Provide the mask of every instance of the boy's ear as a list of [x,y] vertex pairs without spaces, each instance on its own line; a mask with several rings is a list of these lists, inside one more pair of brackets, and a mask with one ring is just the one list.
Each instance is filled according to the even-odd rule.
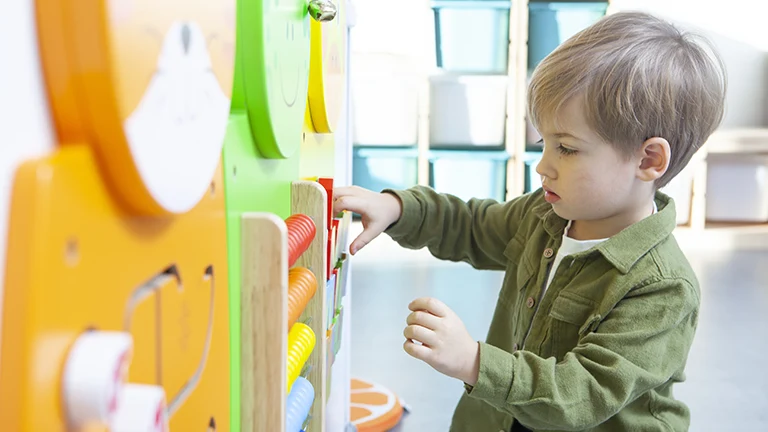
[[660,137],[653,137],[646,140],[642,145],[639,151],[640,163],[638,167],[637,176],[640,180],[651,182],[656,180],[665,174],[669,165],[671,157],[671,149],[667,140]]

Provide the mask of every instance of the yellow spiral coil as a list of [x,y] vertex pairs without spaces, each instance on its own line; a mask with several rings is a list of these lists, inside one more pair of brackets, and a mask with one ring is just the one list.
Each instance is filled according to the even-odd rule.
[[316,340],[316,336],[310,327],[300,322],[293,325],[288,335],[287,375],[288,380],[287,385],[287,392],[289,393],[294,382],[298,377],[315,346]]

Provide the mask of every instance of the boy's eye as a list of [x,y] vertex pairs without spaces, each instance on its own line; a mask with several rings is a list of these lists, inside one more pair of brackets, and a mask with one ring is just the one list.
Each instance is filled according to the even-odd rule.
[[558,150],[561,154],[566,155],[572,155],[577,153],[579,151],[572,149],[568,148],[562,145],[563,144],[558,144]]

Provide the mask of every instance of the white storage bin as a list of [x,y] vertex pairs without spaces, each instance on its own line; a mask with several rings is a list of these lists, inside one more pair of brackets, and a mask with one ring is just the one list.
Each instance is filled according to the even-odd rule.
[[435,21],[436,58],[438,67],[451,71],[475,73],[479,72],[503,74],[507,71],[509,43],[509,22],[511,2],[507,0],[497,1],[463,1],[450,0],[446,1],[432,1]]
[[508,77],[495,75],[462,75],[443,74],[430,76],[430,146],[435,147],[464,147],[471,146],[500,147],[504,145]]
[[706,213],[707,220],[715,222],[768,222],[768,154],[710,154],[708,157],[707,182]]
[[402,80],[398,81],[394,78],[380,78],[360,77],[353,80],[353,108],[352,112],[353,126],[353,141],[356,146],[395,146],[416,145],[418,140],[418,82]]
[[352,103],[351,110],[353,137],[353,143],[358,146],[403,146],[416,145],[418,140],[419,90],[421,81],[414,67],[415,63],[408,57],[392,55],[369,55],[353,54],[350,79]]
[[409,0],[388,0],[385,4],[380,2],[368,0],[352,0],[355,14],[354,24],[350,29],[349,45],[353,56],[358,53],[387,53],[405,56],[422,57],[426,54],[432,54],[434,33],[431,23],[432,19],[432,11],[426,8],[426,4]]
[[430,152],[430,186],[439,192],[452,194],[466,201],[472,198],[493,198],[500,202],[505,201],[506,191],[506,165],[509,158],[508,154],[503,151],[490,152],[486,151],[457,151],[445,150]]

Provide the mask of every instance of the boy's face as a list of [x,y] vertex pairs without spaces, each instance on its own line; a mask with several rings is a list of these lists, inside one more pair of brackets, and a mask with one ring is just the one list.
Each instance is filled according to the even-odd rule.
[[[541,176],[546,199],[560,217],[568,220],[579,221],[582,229],[589,225],[614,225],[621,229],[620,225],[630,223],[640,209],[646,207],[650,213],[651,203],[647,201],[649,184],[639,180],[637,175],[641,160],[635,157],[628,158],[594,132],[588,125],[582,109],[583,97],[574,97],[562,107],[557,124],[549,119],[543,119],[538,129],[544,141],[543,157],[536,170]],[[591,232],[603,232],[604,230],[595,229]]]

